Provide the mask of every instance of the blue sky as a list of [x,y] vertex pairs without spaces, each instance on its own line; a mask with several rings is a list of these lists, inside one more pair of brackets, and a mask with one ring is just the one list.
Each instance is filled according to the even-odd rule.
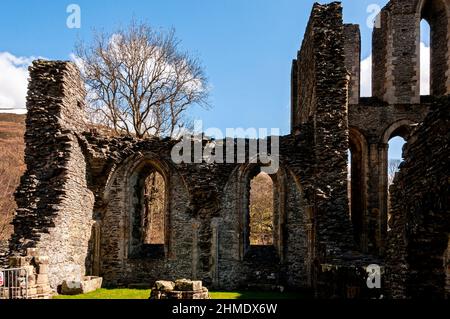
[[[314,0],[302,0],[146,0],[111,1],[101,0],[90,1],[80,0],[65,1],[45,0],[38,1],[22,0],[18,1],[3,1],[0,13],[0,51],[14,56],[27,58],[40,56],[51,59],[68,59],[78,38],[89,40],[93,29],[112,31],[119,25],[125,25],[133,18],[146,21],[155,27],[175,28],[184,49],[197,54],[204,66],[212,87],[211,98],[212,110],[195,109],[193,116],[204,121],[204,127],[217,127],[223,130],[228,127],[280,128],[282,134],[288,134],[290,125],[290,74],[291,62],[299,48]],[[370,4],[386,5],[387,0],[343,0],[345,22],[360,24],[362,36],[362,58],[368,58],[371,48],[371,31],[366,22],[370,15],[367,11]],[[81,6],[81,29],[70,29],[66,27],[67,6],[73,3]]]

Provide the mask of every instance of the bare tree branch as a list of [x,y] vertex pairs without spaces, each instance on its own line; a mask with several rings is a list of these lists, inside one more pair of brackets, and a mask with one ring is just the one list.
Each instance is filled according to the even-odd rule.
[[147,25],[133,21],[126,29],[121,29],[112,34],[97,33],[91,45],[87,47],[82,41],[76,46],[77,59],[84,79],[87,84],[91,117],[100,123],[111,127],[118,134],[133,134],[137,137],[141,138],[152,135],[165,136],[175,136],[185,124],[184,120],[189,109],[194,105],[208,107],[208,83],[202,67],[198,60],[180,51],[178,41],[173,30],[167,32],[153,29]]

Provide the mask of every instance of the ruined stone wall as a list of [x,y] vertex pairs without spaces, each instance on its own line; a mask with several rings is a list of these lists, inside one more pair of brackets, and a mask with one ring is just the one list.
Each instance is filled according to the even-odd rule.
[[[143,142],[127,143],[117,144],[118,148],[114,148],[114,141],[109,145],[114,151],[127,150],[128,145],[129,157],[122,153],[125,158],[124,162],[119,159],[119,166],[111,175],[111,179],[106,186],[105,194],[99,193],[104,206],[96,211],[101,226],[100,271],[106,285],[125,285],[133,283],[150,283],[161,278],[195,278],[192,267],[194,257],[192,253],[192,241],[194,229],[193,217],[188,210],[190,198],[184,182],[180,175],[170,166],[170,144],[160,143],[156,139]],[[151,251],[147,254],[143,251],[139,254],[133,253],[132,248],[137,244],[132,242],[138,240],[139,235],[136,235],[135,223],[140,221],[136,215],[139,211],[132,201],[134,189],[131,178],[138,165],[147,161],[161,163],[163,169],[162,174],[166,177],[167,189],[169,198],[166,216],[166,240],[163,253],[152,256]]]
[[387,183],[388,147],[389,140],[396,136],[401,136],[406,140],[413,126],[422,121],[428,112],[429,103],[403,105],[399,104],[389,105],[372,98],[361,98],[359,104],[349,107],[349,125],[351,129],[350,141],[353,148],[352,155],[355,160],[352,164],[352,184],[356,179],[360,185],[354,184],[352,189],[367,189],[367,195],[363,194],[352,199],[352,215],[358,215],[362,228],[360,248],[364,252],[368,252],[378,255],[383,253],[387,227],[387,215],[388,187]]
[[[422,121],[428,111],[429,100],[417,101],[412,36],[417,29],[403,37],[398,33],[411,26],[412,6],[393,1],[382,12],[382,30],[374,31],[374,99],[359,99],[359,32],[357,26],[343,26],[341,4],[314,5],[301,49],[293,63],[292,76],[292,134],[280,138],[280,171],[274,175],[274,246],[250,247],[248,239],[248,197],[250,178],[262,163],[249,163],[249,140],[244,140],[247,163],[237,163],[236,153],[233,163],[173,163],[170,152],[178,141],[158,138],[108,137],[89,131],[84,122],[84,89],[75,66],[71,63],[37,61],[32,65],[27,105],[26,159],[27,169],[16,195],[18,209],[14,221],[15,231],[10,243],[12,253],[25,255],[27,248],[36,248],[50,257],[48,273],[53,289],[64,280],[77,279],[85,275],[102,275],[106,286],[124,286],[185,277],[202,280],[205,285],[223,289],[275,287],[280,285],[296,288],[314,287],[320,297],[371,295],[361,290],[366,285],[364,267],[373,263],[382,265],[383,261],[354,250],[382,255],[386,232],[387,204],[387,141],[394,136],[406,136],[414,123]],[[448,102],[441,100],[422,126],[408,150],[414,160],[407,160],[394,189],[395,194],[410,204],[414,193],[423,207],[433,207],[434,201],[443,207],[445,193],[424,194],[417,191],[423,177],[432,172],[431,178],[426,180],[425,187],[439,192],[433,178],[442,173],[437,163],[448,161],[448,151],[440,144],[444,139],[434,138],[431,145],[425,137],[429,133],[436,138],[446,126],[442,122],[448,112]],[[393,205],[395,214],[389,249],[389,261],[393,269],[390,281],[396,296],[408,292],[413,278],[421,278],[418,270],[409,275],[398,269],[403,261],[411,269],[421,269],[424,260],[415,245],[422,247],[422,226],[434,234],[438,243],[426,251],[437,256],[441,249],[441,218],[431,214],[430,222],[415,219],[416,211],[402,205],[399,198]],[[165,240],[163,245],[147,245],[141,241],[142,197],[138,196],[140,179],[148,168],[154,168],[163,176],[166,184]],[[357,247],[349,213],[347,181],[347,156],[350,131],[359,150],[361,197],[361,247]],[[420,231],[414,232],[404,226],[411,216]],[[237,147],[239,140],[224,140],[215,143]],[[430,276],[434,288],[443,272],[436,266],[439,277]],[[196,137],[195,142],[204,148],[210,140]],[[405,234],[408,245],[399,237],[394,234]]]
[[[359,238],[361,251],[383,256],[386,239],[387,223],[388,179],[387,172],[389,139],[399,136],[407,139],[412,126],[422,121],[427,113],[432,97],[448,93],[446,89],[448,78],[447,74],[450,67],[448,49],[448,33],[450,0],[391,0],[382,10],[375,24],[372,41],[372,98],[360,98],[355,107],[349,107],[349,125],[352,132],[350,144],[352,148],[352,156],[358,162],[352,168],[352,183],[354,187],[363,190],[363,195],[352,199],[352,219],[358,223],[361,234],[354,234]],[[420,96],[420,24],[422,17],[430,21],[432,42],[431,73],[431,96]],[[354,55],[349,44],[346,52],[347,68],[351,71],[351,63]],[[356,75],[351,72],[351,83]]]
[[344,41],[345,59],[345,63],[347,70],[350,74],[350,79],[348,92],[349,98],[349,104],[354,105],[359,103],[360,95],[360,82],[361,60],[361,37],[360,32],[359,25],[350,24],[346,24],[344,27]]
[[450,1],[446,0],[437,0],[433,1],[424,1],[421,14],[424,19],[429,23],[431,31],[430,37],[431,51],[430,86],[432,96],[433,95],[441,95],[450,94],[450,75],[447,73],[450,68]]
[[[346,181],[348,138],[347,100],[348,92],[348,75],[345,66],[344,33],[344,26],[342,20],[342,6],[336,2],[329,5],[314,5],[302,46],[297,59],[299,79],[298,99],[296,124],[302,124],[309,123],[313,132],[312,142],[310,150],[314,159],[314,167],[317,177],[320,171],[320,177],[315,185],[316,225],[317,239],[327,246],[328,252],[323,254],[333,254],[332,250],[338,247],[351,247],[352,243],[351,234],[351,228],[348,218],[347,189]],[[333,241],[337,234],[339,241]]]
[[[349,79],[345,65],[344,34],[344,27],[342,19],[342,6],[336,2],[328,5],[314,5],[302,48],[298,58],[300,78],[299,82],[306,81],[306,83],[312,82],[311,91],[299,90],[299,104],[298,108],[302,114],[304,105],[309,105],[309,114],[308,121],[312,125],[314,134],[312,151],[314,157],[316,174],[317,178],[315,185],[315,213],[317,244],[324,246],[317,251],[324,255],[333,255],[336,249],[347,249],[353,246],[352,231],[348,216],[347,181],[348,117],[348,83]],[[303,117],[299,122],[304,122]]]
[[313,51],[314,47],[313,36],[313,24],[310,18],[300,50],[298,51],[297,58],[293,60],[292,73],[292,96],[292,103],[294,103],[292,107],[292,128],[294,129],[303,124],[309,121],[315,109],[314,90],[316,85],[314,76],[316,66],[315,64]]
[[404,148],[404,156],[405,160],[401,165],[400,169],[391,188],[391,219],[389,223],[391,229],[388,234],[388,246],[386,259],[388,285],[391,298],[441,298],[445,297],[446,277],[446,252],[450,231],[449,188],[448,184],[450,151],[448,143],[450,136],[450,119],[449,114],[450,96],[438,99],[434,102],[431,111],[413,134]]
[[410,9],[414,4],[410,1],[393,1],[393,7],[391,25],[391,33],[393,44],[392,55],[388,57],[390,66],[392,70],[394,92],[394,96],[389,99],[390,104],[415,103],[420,103],[420,78],[419,49],[417,44],[417,40],[420,36],[417,16],[414,10]]
[[[94,213],[101,229],[100,252],[100,273],[104,278],[106,285],[112,286],[146,282],[162,278],[171,279],[182,277],[201,279],[210,286],[225,289],[247,288],[254,284],[266,287],[289,286],[296,288],[308,286],[311,258],[308,254],[306,235],[306,218],[300,182],[294,173],[283,168],[276,174],[275,181],[277,197],[276,204],[276,217],[275,245],[261,248],[249,247],[246,238],[248,223],[246,215],[249,203],[245,194],[250,182],[249,174],[240,174],[249,164],[226,163],[222,164],[174,164],[171,159],[171,151],[176,141],[155,139],[139,140],[131,138],[106,138],[88,133],[83,136],[83,148],[87,151],[93,184],[89,186],[96,191],[96,202]],[[164,255],[133,255],[133,225],[136,221],[135,208],[130,200],[133,192],[132,177],[143,161],[159,167],[168,185],[168,221],[166,229],[167,238]],[[308,151],[296,152],[293,137],[283,137],[282,157],[287,165],[302,166],[302,170],[307,171],[301,159]],[[246,157],[249,158],[249,141],[246,141]],[[238,140],[231,140],[235,148],[236,155]],[[259,164],[250,164],[255,168]]]
[[10,241],[11,254],[24,254],[27,248],[38,248],[40,252],[50,257],[49,276],[53,289],[65,279],[76,278],[84,275],[92,217],[93,195],[87,188],[87,179],[86,162],[77,138],[77,132],[85,130],[84,113],[84,88],[77,69],[72,63],[35,61],[30,68],[30,81],[27,100],[27,129],[25,137],[26,146],[25,157],[27,168],[16,194],[17,212],[13,222],[14,234]]
[[420,99],[420,24],[422,19],[426,19],[430,23],[431,33],[431,95],[444,95],[450,93],[450,82],[448,72],[450,65],[449,41],[450,35],[450,0],[392,0],[383,9],[380,15],[380,28],[375,28],[373,32],[373,96],[391,104],[419,103]]
[[391,54],[392,50],[392,36],[390,33],[391,26],[390,10],[388,9],[391,5],[389,2],[386,7],[381,11],[377,23],[379,24],[373,29],[372,42],[372,96],[377,98],[382,101],[389,101],[393,95],[393,86],[392,67],[389,63],[388,58]]
[[[264,247],[250,246],[248,240],[248,210],[249,200],[248,196],[252,165],[245,165],[237,167],[231,175],[224,190],[221,210],[217,222],[219,226],[218,231],[218,260],[217,279],[220,287],[236,288],[240,287],[269,289],[274,286],[281,285],[296,288],[303,288],[309,286],[308,282],[311,259],[308,255],[307,226],[308,221],[302,189],[299,183],[292,174],[287,161],[283,161],[282,167],[274,177],[274,227],[274,246]],[[282,153],[282,158],[288,155]]]

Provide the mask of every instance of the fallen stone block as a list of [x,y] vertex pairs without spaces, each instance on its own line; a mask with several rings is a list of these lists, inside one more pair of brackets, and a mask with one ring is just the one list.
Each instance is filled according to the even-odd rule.
[[86,276],[88,277],[84,277],[82,281],[63,281],[61,288],[61,295],[72,295],[85,294],[96,290],[101,288],[102,284],[102,277]]

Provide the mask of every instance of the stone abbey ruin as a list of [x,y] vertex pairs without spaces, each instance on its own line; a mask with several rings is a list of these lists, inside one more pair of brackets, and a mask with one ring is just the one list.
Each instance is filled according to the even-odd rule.
[[[85,276],[102,276],[104,285],[119,286],[182,278],[201,280],[209,288],[230,290],[245,287],[284,287],[295,290],[310,289],[318,297],[366,298],[382,296],[392,298],[444,298],[450,294],[449,136],[450,76],[450,0],[391,0],[380,14],[380,26],[373,31],[373,98],[360,98],[360,26],[343,24],[341,3],[314,5],[303,42],[292,68],[292,130],[290,135],[280,137],[279,171],[270,176],[273,182],[273,237],[269,245],[252,245],[249,239],[249,203],[250,181],[263,169],[259,163],[173,163],[170,152],[178,141],[158,138],[109,137],[89,128],[85,118],[85,90],[76,66],[70,62],[35,61],[30,68],[25,141],[27,170],[16,193],[18,209],[13,222],[14,232],[9,244],[10,255],[23,255],[32,248],[49,257],[48,277],[53,290],[64,281]],[[431,25],[431,96],[420,96],[420,22],[424,18]],[[161,237],[148,235],[155,218],[147,215],[145,179],[159,175],[165,205],[158,216]],[[391,202],[388,206],[387,157],[388,141],[395,136],[405,137],[404,160],[391,188]],[[381,266],[381,289],[368,289],[366,267],[373,264]],[[351,154],[351,195],[348,191],[348,150]]]

